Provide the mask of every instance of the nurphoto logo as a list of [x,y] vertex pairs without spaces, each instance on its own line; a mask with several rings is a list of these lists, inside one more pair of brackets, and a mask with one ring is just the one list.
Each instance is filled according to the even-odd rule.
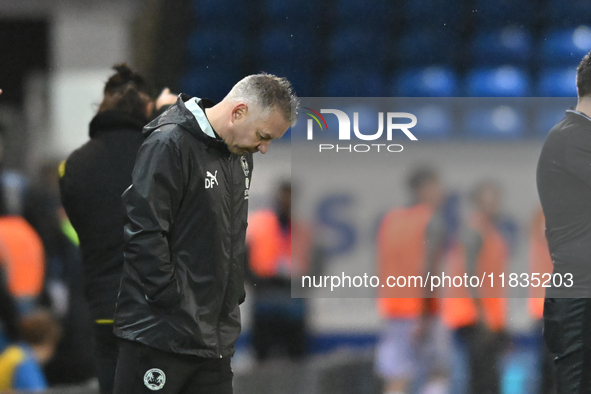
[[[365,134],[360,131],[359,126],[359,112],[353,112],[353,133],[356,138],[363,141],[375,141],[382,137],[384,130],[384,123],[386,123],[386,139],[390,142],[395,131],[402,131],[410,141],[417,141],[416,136],[409,130],[417,124],[417,119],[415,115],[405,112],[387,112],[384,116],[384,112],[378,112],[378,130],[372,134]],[[321,131],[328,130],[328,125],[322,114],[332,114],[337,117],[338,125],[338,137],[339,141],[349,141],[352,139],[351,130],[351,121],[349,116],[343,111],[336,109],[321,109],[319,112],[311,108],[304,107],[311,112],[305,112],[312,118],[307,121],[307,140],[314,140],[314,122],[318,125]],[[327,144],[319,144],[319,152],[328,151],[368,152],[373,150],[377,151],[400,152],[403,150],[403,146],[399,144],[383,144],[374,143],[370,144],[341,145]],[[399,123],[399,119],[406,119],[411,121],[404,123]]]

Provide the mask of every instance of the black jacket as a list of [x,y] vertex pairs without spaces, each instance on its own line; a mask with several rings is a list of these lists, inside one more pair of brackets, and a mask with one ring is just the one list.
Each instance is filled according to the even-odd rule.
[[[231,356],[241,328],[239,305],[244,296],[245,235],[247,223],[248,188],[252,171],[252,155],[239,155],[230,153],[223,140],[206,135],[184,103],[189,97],[184,95],[163,114],[145,127],[144,133],[150,134],[140,149],[133,175],[133,183],[123,196],[127,215],[125,227],[124,270],[115,317],[115,334],[125,339],[134,340],[165,351],[215,358]],[[198,104],[204,108],[202,99]]]
[[65,171],[60,179],[61,199],[68,216],[79,237],[85,274],[85,290],[90,306],[93,319],[112,319],[120,281],[123,264],[123,210],[121,204],[121,194],[131,183],[131,176],[137,152],[144,139],[141,130],[148,120],[141,118],[135,118],[120,112],[112,111],[105,111],[96,115],[90,125],[90,140],[70,155],[65,163]]

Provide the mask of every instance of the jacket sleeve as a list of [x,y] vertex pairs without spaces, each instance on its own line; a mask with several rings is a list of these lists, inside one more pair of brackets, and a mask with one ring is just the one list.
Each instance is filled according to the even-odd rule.
[[126,222],[124,228],[124,258],[127,266],[140,280],[143,285],[146,299],[155,305],[163,307],[171,306],[178,298],[179,290],[175,274],[175,267],[171,257],[168,239],[174,224],[174,219],[184,192],[184,177],[180,152],[174,143],[169,139],[162,137],[163,132],[154,132],[144,143],[139,150],[132,176],[132,185],[122,194],[126,213]]

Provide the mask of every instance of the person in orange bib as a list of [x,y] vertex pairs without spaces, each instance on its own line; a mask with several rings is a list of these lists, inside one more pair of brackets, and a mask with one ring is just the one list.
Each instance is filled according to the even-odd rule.
[[[437,306],[434,298],[419,286],[403,286],[400,282],[398,287],[382,287],[379,296],[378,309],[384,321],[383,327],[377,347],[376,358],[376,370],[385,381],[385,393],[390,394],[408,393],[418,386],[429,385],[434,392],[444,392],[445,363],[444,358],[445,335],[440,324],[437,324]],[[442,253],[445,237],[445,224],[440,210],[444,195],[439,178],[435,171],[429,168],[422,168],[415,171],[409,178],[409,186],[414,204],[405,208],[396,208],[387,213],[379,228],[377,243],[377,262],[381,281],[403,280],[400,278],[423,277],[429,272],[434,273],[438,268]],[[424,381],[418,381],[421,376]]]
[[274,209],[265,209],[257,211],[250,215],[247,236],[249,279],[253,286],[254,294],[252,340],[257,358],[260,362],[271,356],[284,353],[291,358],[296,359],[306,355],[306,306],[303,298],[291,298],[291,275],[293,271],[304,272],[308,271],[308,262],[311,252],[310,230],[298,223],[291,223],[291,184],[283,181],[278,188]]
[[[500,389],[500,359],[506,340],[505,331],[507,302],[504,290],[500,285],[492,286],[486,279],[481,287],[448,286],[442,305],[443,321],[453,332],[454,355],[458,358],[451,375],[451,393],[466,393],[497,394]],[[500,187],[494,182],[486,181],[481,183],[474,189],[471,198],[475,207],[461,235],[461,242],[455,246],[449,256],[448,275],[452,277],[475,276],[488,278],[491,274],[496,278],[505,271],[508,261],[508,245],[499,228],[499,210],[501,195]]]
[[0,256],[7,279],[8,288],[15,299],[17,306],[21,313],[28,313],[38,305],[39,297],[42,291],[45,272],[45,256],[42,242],[38,234],[33,228],[23,217],[15,215],[0,216]]

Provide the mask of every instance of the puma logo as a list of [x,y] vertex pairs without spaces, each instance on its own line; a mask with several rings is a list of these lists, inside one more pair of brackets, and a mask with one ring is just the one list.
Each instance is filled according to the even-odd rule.
[[218,173],[217,169],[213,175],[210,171],[206,171],[206,176],[209,177],[205,179],[205,187],[206,189],[213,188],[215,184],[216,185],[220,185],[219,184],[217,180],[217,171]]

